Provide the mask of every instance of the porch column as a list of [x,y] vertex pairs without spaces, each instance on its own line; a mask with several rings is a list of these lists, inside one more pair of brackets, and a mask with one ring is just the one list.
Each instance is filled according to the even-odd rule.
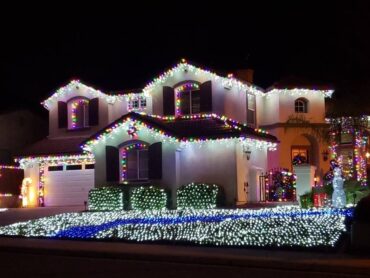
[[246,157],[246,155],[243,151],[242,144],[238,143],[237,143],[235,148],[236,154],[236,168],[237,180],[236,201],[236,205],[241,205],[247,203],[246,188],[246,184],[248,180],[249,172],[249,162]]
[[314,179],[316,170],[316,166],[305,164],[307,165],[299,165],[293,166],[294,172],[295,173],[297,178],[296,185],[296,193],[297,199],[299,202],[299,196],[304,195],[302,194],[308,193],[312,191],[312,187],[314,184]]

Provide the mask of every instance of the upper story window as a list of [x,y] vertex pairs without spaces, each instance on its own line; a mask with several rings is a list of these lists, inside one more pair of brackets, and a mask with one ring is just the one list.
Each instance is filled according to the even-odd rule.
[[304,98],[297,98],[299,99],[295,100],[295,112],[298,113],[307,113],[308,111],[308,100]]
[[128,111],[137,110],[142,110],[146,109],[147,105],[147,102],[146,97],[142,96],[138,96],[136,97],[130,98],[128,101]]
[[79,98],[74,98],[68,101],[67,105],[68,113],[68,129],[79,129],[89,127],[89,99],[81,97],[77,97]]
[[247,124],[253,126],[257,125],[256,124],[256,99],[255,95],[249,94],[247,94]]
[[185,115],[198,114],[201,112],[200,101],[201,96],[200,95],[200,86],[197,82],[188,82],[184,83],[176,87],[175,86],[176,106],[176,115]]

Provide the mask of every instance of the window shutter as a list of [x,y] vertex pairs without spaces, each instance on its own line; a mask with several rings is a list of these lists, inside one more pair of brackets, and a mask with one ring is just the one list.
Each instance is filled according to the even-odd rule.
[[106,146],[106,180],[109,182],[118,182],[119,180],[119,165],[120,167],[119,158],[119,150],[116,148],[112,146]]
[[166,116],[171,116],[175,115],[175,100],[174,89],[170,87],[166,86],[164,86],[163,89],[163,115]]
[[61,128],[67,128],[68,123],[67,112],[67,103],[60,101],[58,101],[58,127]]
[[99,124],[99,98],[94,98],[89,101],[89,125],[91,126],[95,126]]
[[162,177],[162,144],[160,141],[149,146],[148,153],[148,166],[149,174],[148,172],[149,179],[161,179]]
[[212,112],[212,83],[211,81],[207,81],[200,85],[200,111],[203,112]]

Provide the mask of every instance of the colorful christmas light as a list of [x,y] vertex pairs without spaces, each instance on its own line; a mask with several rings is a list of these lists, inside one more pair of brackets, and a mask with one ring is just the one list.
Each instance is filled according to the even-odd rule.
[[[333,159],[337,160],[342,170],[343,174],[346,179],[355,179],[365,186],[367,183],[367,166],[366,160],[368,136],[366,129],[368,121],[368,116],[363,116],[361,117],[343,117],[326,119],[330,126],[330,144],[329,148],[332,154]],[[353,157],[351,158],[345,159],[343,155],[339,153],[342,134],[348,134],[354,137],[353,138],[352,142],[349,142],[353,149]]]
[[237,79],[230,75],[223,77],[208,70],[197,67],[187,63],[183,58],[182,61],[169,70],[156,77],[143,88],[142,92],[135,92],[120,94],[106,94],[98,90],[88,86],[82,83],[78,80],[73,80],[65,86],[59,89],[51,96],[43,102],[41,103],[46,109],[50,109],[55,102],[71,93],[78,88],[82,88],[92,97],[98,97],[104,99],[109,103],[113,104],[117,101],[127,100],[138,97],[150,97],[153,90],[159,86],[164,86],[169,77],[170,78],[182,72],[190,72],[196,75],[204,75],[206,78],[215,82],[219,82],[222,86],[230,89],[234,86],[237,90],[263,97],[268,97],[275,94],[286,94],[294,96],[303,96],[315,93],[323,94],[326,97],[331,97],[333,90],[317,90],[296,88],[292,89],[274,89],[266,92],[263,90],[253,85]]
[[22,167],[9,165],[0,165],[0,170],[3,169],[9,169],[13,170],[22,169]]
[[[83,151],[91,152],[92,148],[100,142],[103,142],[118,131],[123,130],[128,131],[132,125],[136,126],[138,134],[141,130],[146,129],[154,137],[164,142],[178,144],[180,143],[184,146],[191,143],[217,142],[229,142],[232,140],[237,140],[243,143],[260,149],[265,148],[272,150],[276,149],[277,142],[272,142],[268,139],[264,140],[247,137],[250,135],[243,135],[239,137],[235,136],[233,137],[219,138],[215,139],[204,137],[206,138],[179,138],[160,129],[152,126],[140,120],[128,117],[119,122],[118,122],[108,127],[95,138],[89,140],[82,145]],[[212,118],[223,120],[226,125],[238,130],[242,130],[242,125],[236,121],[229,119],[226,117],[213,114],[201,114],[197,115],[189,115],[180,117],[183,119]],[[164,117],[153,115],[147,115],[143,113],[139,113],[145,116],[165,120],[174,120],[174,117]],[[262,136],[269,133],[260,129],[256,129],[254,130]]]
[[20,164],[20,168],[25,169],[30,167],[34,167],[34,165],[39,165],[39,173],[38,196],[38,200],[39,206],[44,206],[44,197],[45,175],[45,167],[50,166],[66,165],[87,164],[95,164],[95,160],[93,154],[85,154],[81,155],[75,155],[43,156],[35,157],[37,156],[23,157],[17,158],[16,161]]
[[0,197],[12,197],[13,195],[14,194],[8,193],[0,193]]
[[185,92],[186,91],[195,91],[200,89],[200,87],[198,83],[192,82],[187,82],[175,88],[175,95],[176,99],[175,100],[175,104],[176,116],[180,116],[181,114],[181,93]]
[[[85,110],[90,101],[87,99],[75,99],[71,104],[71,122],[72,120],[71,127],[73,129],[77,129],[75,128],[79,127],[81,119],[78,119],[77,114],[79,108],[82,109],[84,109],[81,107],[85,106]],[[84,127],[86,123],[82,123],[83,128]],[[84,120],[86,120],[85,118]]]
[[148,147],[148,145],[144,143],[136,143],[123,147],[121,150],[121,181],[125,182],[126,180],[127,182],[127,152],[133,149],[141,150],[143,149],[147,149]]

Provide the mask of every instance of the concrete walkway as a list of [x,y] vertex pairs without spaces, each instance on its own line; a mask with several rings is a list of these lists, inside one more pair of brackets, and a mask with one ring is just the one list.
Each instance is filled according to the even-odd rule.
[[116,242],[91,242],[60,240],[0,238],[0,261],[4,267],[1,274],[7,273],[13,277],[133,277],[174,277],[178,278],[185,277],[213,277],[289,277],[370,277],[370,257],[357,257],[349,254],[283,251],[203,247],[193,247],[166,245],[135,244]]
[[48,207],[26,208],[11,208],[6,211],[0,213],[0,226],[8,225],[13,223],[25,221],[54,215],[69,212],[77,212],[85,210],[83,206],[70,206],[68,207]]

